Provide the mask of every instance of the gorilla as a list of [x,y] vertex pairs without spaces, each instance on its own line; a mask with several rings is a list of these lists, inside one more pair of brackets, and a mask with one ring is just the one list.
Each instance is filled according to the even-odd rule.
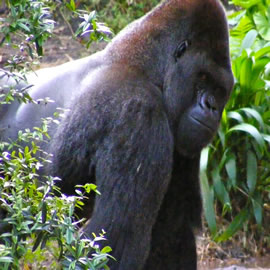
[[87,234],[98,233],[103,229],[107,232],[108,243],[113,249],[112,255],[118,260],[110,264],[111,270],[197,270],[194,230],[201,227],[201,201],[199,179],[199,165],[201,149],[207,145],[216,133],[224,107],[230,95],[233,83],[229,54],[227,21],[223,7],[218,0],[165,0],[150,12],[121,31],[104,50],[88,57],[56,67],[42,70],[28,80],[35,85],[29,92],[33,99],[48,97],[56,101],[43,106],[14,103],[7,106],[0,116],[0,140],[15,139],[19,130],[39,125],[40,118],[52,115],[57,107],[69,108],[60,124],[50,129],[51,140],[45,149],[53,155],[52,164],[45,170],[49,174],[62,178],[61,186],[64,193],[72,193],[76,184],[96,183],[101,194],[94,199],[92,209],[88,214],[92,218],[83,229]]

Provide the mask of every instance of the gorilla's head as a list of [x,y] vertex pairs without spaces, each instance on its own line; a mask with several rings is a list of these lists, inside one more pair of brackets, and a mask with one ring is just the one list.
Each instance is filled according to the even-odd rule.
[[[233,76],[231,70],[228,43],[228,30],[225,16],[222,7],[216,10],[217,17],[207,16],[214,13],[210,10],[216,7],[216,3],[211,5],[211,0],[205,3],[201,2],[198,6],[185,15],[184,19],[186,28],[180,32],[178,36],[173,37],[174,46],[169,55],[166,70],[163,89],[166,108],[170,117],[175,140],[176,147],[179,153],[189,156],[197,155],[203,147],[209,143],[217,131],[224,107],[230,95],[233,84]],[[206,7],[198,7],[203,4]],[[200,11],[205,10],[204,14]]]

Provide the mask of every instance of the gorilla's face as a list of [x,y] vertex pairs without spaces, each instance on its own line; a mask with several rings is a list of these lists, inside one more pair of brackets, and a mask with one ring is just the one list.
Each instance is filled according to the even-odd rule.
[[[164,96],[166,108],[170,119],[172,119],[171,125],[174,133],[176,148],[180,154],[187,156],[193,156],[199,153],[203,147],[209,143],[217,131],[221,117],[223,109],[229,97],[233,84],[233,78],[226,50],[223,55],[215,56],[213,51],[200,46],[193,46],[187,40],[180,43],[173,54],[165,76],[164,91]],[[224,60],[224,63],[219,63],[220,59]],[[220,54],[219,51],[214,53]]]

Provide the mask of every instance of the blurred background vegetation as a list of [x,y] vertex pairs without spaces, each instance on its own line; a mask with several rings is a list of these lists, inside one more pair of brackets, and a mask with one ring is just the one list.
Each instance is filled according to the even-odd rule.
[[[231,241],[239,242],[246,253],[253,255],[265,255],[270,249],[270,109],[270,0],[232,0],[231,2],[223,1],[228,11],[228,18],[230,29],[230,44],[232,67],[235,79],[235,85],[231,98],[224,111],[220,128],[216,137],[211,145],[203,150],[201,161],[201,180],[206,230],[211,237],[211,241],[222,244]],[[11,0],[2,2],[2,14],[6,14],[0,21],[1,46],[8,44],[19,51],[26,50],[28,58],[15,55],[6,63],[5,70],[9,72],[19,71],[22,77],[40,58],[43,53],[43,46],[49,37],[53,34],[55,22],[65,23],[75,39],[85,35],[84,43],[88,48],[93,41],[109,40],[112,34],[103,22],[107,24],[116,35],[125,25],[149,11],[160,1],[156,0],[89,0],[75,1],[71,0],[61,1],[33,1],[27,0],[19,1]],[[10,103],[14,98],[22,98],[24,102],[33,102],[26,92],[18,92],[14,89],[10,89],[9,93],[4,95],[0,93],[0,104]],[[15,154],[11,162],[5,159],[5,168],[0,164],[0,171],[8,170],[16,164],[18,173],[21,167],[20,162],[20,155]],[[39,194],[39,200],[33,195],[32,205],[37,204],[35,211],[40,211],[40,220],[44,219],[44,198]],[[7,190],[7,181],[18,178],[10,173],[1,186],[1,192],[11,192],[10,186]],[[0,264],[9,257],[7,249],[0,246]],[[77,239],[70,240],[65,233],[65,246]],[[63,220],[64,212],[72,215],[73,211],[66,209],[61,211]],[[21,149],[22,154],[29,157],[29,150]],[[34,240],[38,235],[36,231],[32,232]],[[0,156],[3,161],[6,157],[3,152]],[[50,209],[59,207],[59,205],[50,205]],[[102,252],[107,254],[108,249]],[[10,221],[6,220],[7,225]]]

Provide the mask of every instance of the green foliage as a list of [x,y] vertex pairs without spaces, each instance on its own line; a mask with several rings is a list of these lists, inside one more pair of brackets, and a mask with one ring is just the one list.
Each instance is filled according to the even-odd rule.
[[[215,139],[211,146],[204,150],[202,154],[202,164],[208,164],[201,167],[202,188],[204,195],[204,205],[206,218],[213,238],[217,241],[223,241],[229,239],[239,230],[244,228],[258,239],[263,243],[269,241],[265,235],[269,234],[269,215],[270,183],[270,101],[269,82],[270,76],[269,71],[270,65],[269,20],[270,16],[269,1],[257,0],[233,0],[234,4],[240,5],[243,9],[229,16],[229,22],[233,27],[230,32],[232,67],[235,79],[235,85],[229,102],[226,107],[222,116],[221,126]],[[215,211],[230,223],[224,230],[218,228],[215,218]]]
[[155,0],[149,1],[145,0],[141,1],[137,0],[95,0],[90,2],[85,0],[83,1],[88,8],[97,10],[99,12],[101,20],[106,22],[114,31],[116,33],[118,32],[128,24],[138,18],[142,16],[150,10],[160,2],[159,0]]
[[80,12],[79,16],[82,20],[75,34],[75,36],[82,36],[89,35],[89,37],[86,43],[86,47],[89,48],[89,47],[93,41],[99,41],[103,40],[108,41],[108,36],[111,36],[112,34],[111,30],[103,23],[99,23],[97,20],[97,14],[94,10],[88,14],[84,12]]
[[[35,264],[36,269],[40,269],[44,267],[43,262],[47,255],[51,258],[52,269],[60,269],[60,265],[65,269],[107,269],[106,266],[109,256],[107,253],[112,249],[106,247],[100,250],[97,242],[104,240],[104,232],[98,237],[94,235],[90,240],[79,231],[78,226],[84,221],[74,219],[74,211],[76,207],[83,207],[86,192],[96,191],[96,186],[92,184],[78,187],[76,196],[64,196],[54,182],[61,180],[48,176],[43,176],[44,179],[41,186],[38,183],[42,177],[38,171],[47,161],[39,157],[38,153],[44,153],[38,144],[48,136],[47,131],[48,127],[54,120],[50,118],[44,120],[43,128],[35,128],[34,132],[27,131],[18,133],[18,141],[10,143],[1,142],[0,167],[0,190],[1,196],[0,200],[1,210],[0,230],[3,232],[0,237],[0,269],[20,269],[21,265],[31,265]],[[22,147],[27,142],[28,146]]]
[[[44,145],[49,138],[47,131],[50,124],[58,124],[58,120],[54,118],[45,118],[41,127],[36,127],[32,130],[19,131],[17,140],[6,142],[0,141],[0,256],[0,269],[85,269],[109,269],[107,265],[110,255],[111,248],[107,246],[102,249],[99,248],[99,243],[105,239],[103,231],[97,237],[94,233],[90,239],[79,230],[79,226],[83,226],[84,220],[76,219],[75,210],[84,206],[84,200],[89,192],[95,192],[99,195],[96,185],[88,184],[76,188],[76,196],[65,196],[55,184],[58,178],[44,175],[40,175],[40,169],[48,162],[49,156],[39,146]],[[10,71],[1,70],[5,76],[11,77],[14,85],[1,85],[0,92],[0,106],[12,103],[15,99],[26,103],[30,102],[40,104],[54,102],[48,98],[34,101],[27,92],[31,85],[20,87],[27,84],[25,73],[29,70],[31,62],[43,53],[43,44],[52,33],[54,21],[50,19],[52,10],[58,5],[53,1],[33,1],[29,0],[17,1],[6,1],[10,12],[9,16],[1,20],[0,31],[5,35],[0,45],[9,44],[21,51],[25,51],[30,57],[30,62],[27,62],[25,56],[15,55],[9,61],[7,67]],[[87,26],[77,32],[81,34],[92,26],[93,32],[90,36],[91,40],[101,39],[100,25],[97,21],[95,13],[91,13],[87,18]],[[86,16],[86,12],[76,12],[75,1],[64,1],[63,5],[74,13]]]
[[[98,22],[98,17],[96,11],[87,12],[84,10],[77,10],[74,0],[55,1],[43,0],[38,1],[22,0],[6,0],[7,6],[9,9],[9,14],[7,18],[0,18],[0,32],[3,36],[2,40],[0,40],[0,47],[4,45],[11,46],[19,50],[21,52],[9,58],[7,67],[11,72],[16,71],[24,73],[31,70],[31,64],[35,64],[34,60],[38,60],[43,54],[44,43],[53,35],[54,26],[55,22],[52,18],[55,13],[61,13],[64,17],[77,18],[81,18],[82,22],[78,29],[74,34],[74,38],[88,34],[88,38],[85,43],[88,48],[93,41],[109,40],[108,36],[112,36],[111,30],[103,23]],[[24,53],[25,51],[29,58],[25,57]]]
[[4,34],[4,38],[2,40],[0,44],[1,45],[5,42],[11,43],[17,47],[18,45],[14,42],[12,42],[12,35],[16,32],[19,36],[24,38],[24,41],[19,45],[21,50],[27,49],[30,56],[33,56],[33,49],[32,45],[34,44],[38,55],[43,55],[43,44],[51,34],[54,26],[54,21],[48,18],[50,14],[49,9],[45,4],[45,1],[13,0],[8,0],[7,4],[10,10],[10,14],[1,28],[1,32]]

